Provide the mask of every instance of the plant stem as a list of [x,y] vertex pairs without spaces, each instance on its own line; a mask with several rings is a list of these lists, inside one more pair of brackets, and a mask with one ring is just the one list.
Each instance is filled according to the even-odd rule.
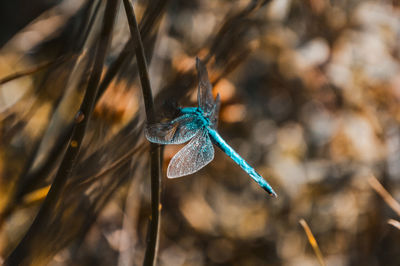
[[[149,227],[147,239],[147,245],[143,265],[150,266],[154,265],[157,252],[158,240],[158,235],[160,220],[160,197],[161,193],[160,170],[161,155],[159,145],[151,143],[150,146],[150,156],[151,178],[151,216],[149,222]],[[154,123],[155,119],[152,94],[150,82],[147,69],[147,65],[143,46],[140,33],[134,11],[132,2],[129,0],[123,0],[126,13],[132,38],[135,44],[136,42],[135,50],[144,101],[147,120],[148,123]]]
[[99,37],[99,42],[97,46],[94,65],[80,109],[76,117],[71,140],[51,187],[36,217],[28,231],[19,244],[6,260],[4,264],[8,266],[15,265],[22,265],[29,264],[29,255],[31,255],[30,248],[34,248],[38,241],[36,237],[42,233],[49,226],[48,222],[51,221],[51,215],[57,203],[64,186],[74,166],[87,126],[90,117],[92,112],[104,63],[111,38],[118,5],[119,1],[113,0],[108,0],[105,8],[104,21],[101,33]]
[[132,3],[128,0],[123,0],[129,24],[130,31],[132,36],[133,43],[136,43],[135,47],[135,51],[139,70],[140,79],[144,101],[147,120],[148,123],[152,123],[155,122],[155,118],[154,111],[152,94],[150,82],[147,69],[147,64],[146,60],[142,41],[135,15]]

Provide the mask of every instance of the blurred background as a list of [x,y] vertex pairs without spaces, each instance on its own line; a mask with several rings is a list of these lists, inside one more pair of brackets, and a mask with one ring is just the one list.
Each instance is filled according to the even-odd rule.
[[[278,199],[271,198],[225,154],[217,149],[214,160],[199,172],[179,179],[167,180],[165,171],[169,161],[183,145],[171,145],[164,148],[161,221],[158,265],[320,265],[299,222],[303,218],[309,223],[327,265],[400,265],[400,229],[388,223],[389,219],[400,220],[399,213],[389,207],[373,188],[374,175],[396,200],[400,200],[400,7],[399,1],[327,0],[195,0],[135,1],[135,11],[139,21],[147,59],[158,122],[177,116],[177,106],[195,106],[197,97],[195,57],[199,56],[206,63],[215,94],[220,93],[222,103],[218,131],[276,190]],[[85,92],[96,55],[94,51],[102,39],[101,28],[108,15],[115,19],[111,45],[107,53],[95,108],[78,158],[46,227],[36,233],[35,244],[26,253],[31,265],[142,265],[146,241],[147,223],[150,211],[149,145],[143,136],[145,115],[134,50],[122,3],[114,13],[105,10],[105,1],[64,0],[0,1],[0,256],[5,259],[25,234],[47,192],[61,161],[70,136],[72,122]]]

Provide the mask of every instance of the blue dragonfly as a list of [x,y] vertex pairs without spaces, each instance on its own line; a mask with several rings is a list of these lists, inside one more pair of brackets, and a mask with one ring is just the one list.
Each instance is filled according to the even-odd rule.
[[167,175],[170,178],[174,178],[188,175],[196,172],[212,161],[214,157],[214,152],[213,143],[224,152],[245,171],[266,191],[275,198],[277,195],[267,181],[259,174],[231,147],[226,142],[217,131],[217,126],[220,103],[219,93],[214,101],[212,94],[212,86],[209,80],[206,68],[200,60],[196,57],[196,66],[198,74],[199,83],[198,90],[198,107],[187,107],[179,109],[181,115],[171,121],[152,124],[148,125],[145,130],[145,136],[151,142],[161,144],[180,144],[191,141],[179,151],[171,160],[168,166]]

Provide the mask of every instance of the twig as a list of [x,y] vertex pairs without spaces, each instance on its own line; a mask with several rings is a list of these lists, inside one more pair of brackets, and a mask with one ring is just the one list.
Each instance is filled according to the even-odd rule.
[[[154,265],[157,252],[158,240],[158,235],[160,220],[160,196],[161,192],[160,169],[161,154],[159,149],[159,145],[151,143],[150,150],[151,183],[151,214],[147,239],[147,245],[143,265]],[[124,0],[124,5],[132,38],[132,39],[136,44],[135,51],[137,60],[138,68],[142,89],[147,120],[148,123],[155,123],[155,118],[152,94],[150,82],[147,69],[147,65],[143,46],[132,3],[130,0]]]
[[110,42],[118,5],[119,1],[113,0],[108,0],[105,8],[104,21],[96,52],[95,60],[91,76],[79,111],[76,118],[71,140],[52,185],[36,217],[28,231],[17,247],[6,260],[4,265],[10,266],[13,265],[23,265],[30,256],[29,248],[33,246],[36,236],[46,229],[48,220],[50,220],[52,211],[56,204],[65,183],[70,173],[74,166],[86,129],[90,117],[92,112],[106,55]]
[[312,232],[307,223],[304,219],[301,219],[299,222],[300,224],[303,228],[305,232],[309,242],[313,249],[321,266],[325,266],[326,265],[324,261],[323,256],[320,250],[317,242]]
[[368,178],[368,181],[371,187],[380,195],[390,208],[400,216],[400,205],[390,194],[381,184],[374,176],[372,176]]
[[400,222],[396,220],[392,219],[390,219],[387,221],[388,223],[389,224],[400,230]]

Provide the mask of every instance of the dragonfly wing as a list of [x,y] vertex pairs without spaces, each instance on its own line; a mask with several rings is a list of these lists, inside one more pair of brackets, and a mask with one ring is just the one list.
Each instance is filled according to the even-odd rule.
[[198,106],[203,109],[204,113],[209,113],[214,107],[214,100],[212,94],[212,86],[210,82],[208,77],[208,73],[206,68],[199,58],[196,57],[196,66],[198,74],[199,85],[198,86]]
[[217,129],[218,123],[218,118],[220,107],[220,96],[218,93],[215,102],[214,108],[212,112],[210,122],[211,120],[211,126],[213,129]]
[[184,143],[191,139],[199,130],[201,126],[199,118],[190,114],[185,114],[169,122],[163,123],[159,123],[148,125],[145,130],[145,136],[150,142],[162,144],[179,144]]
[[171,160],[168,167],[167,172],[167,176],[170,178],[174,178],[183,176],[191,174],[196,172],[205,166],[214,159],[214,149],[210,138],[207,130],[203,129],[198,131],[198,132],[185,147],[180,150]]

